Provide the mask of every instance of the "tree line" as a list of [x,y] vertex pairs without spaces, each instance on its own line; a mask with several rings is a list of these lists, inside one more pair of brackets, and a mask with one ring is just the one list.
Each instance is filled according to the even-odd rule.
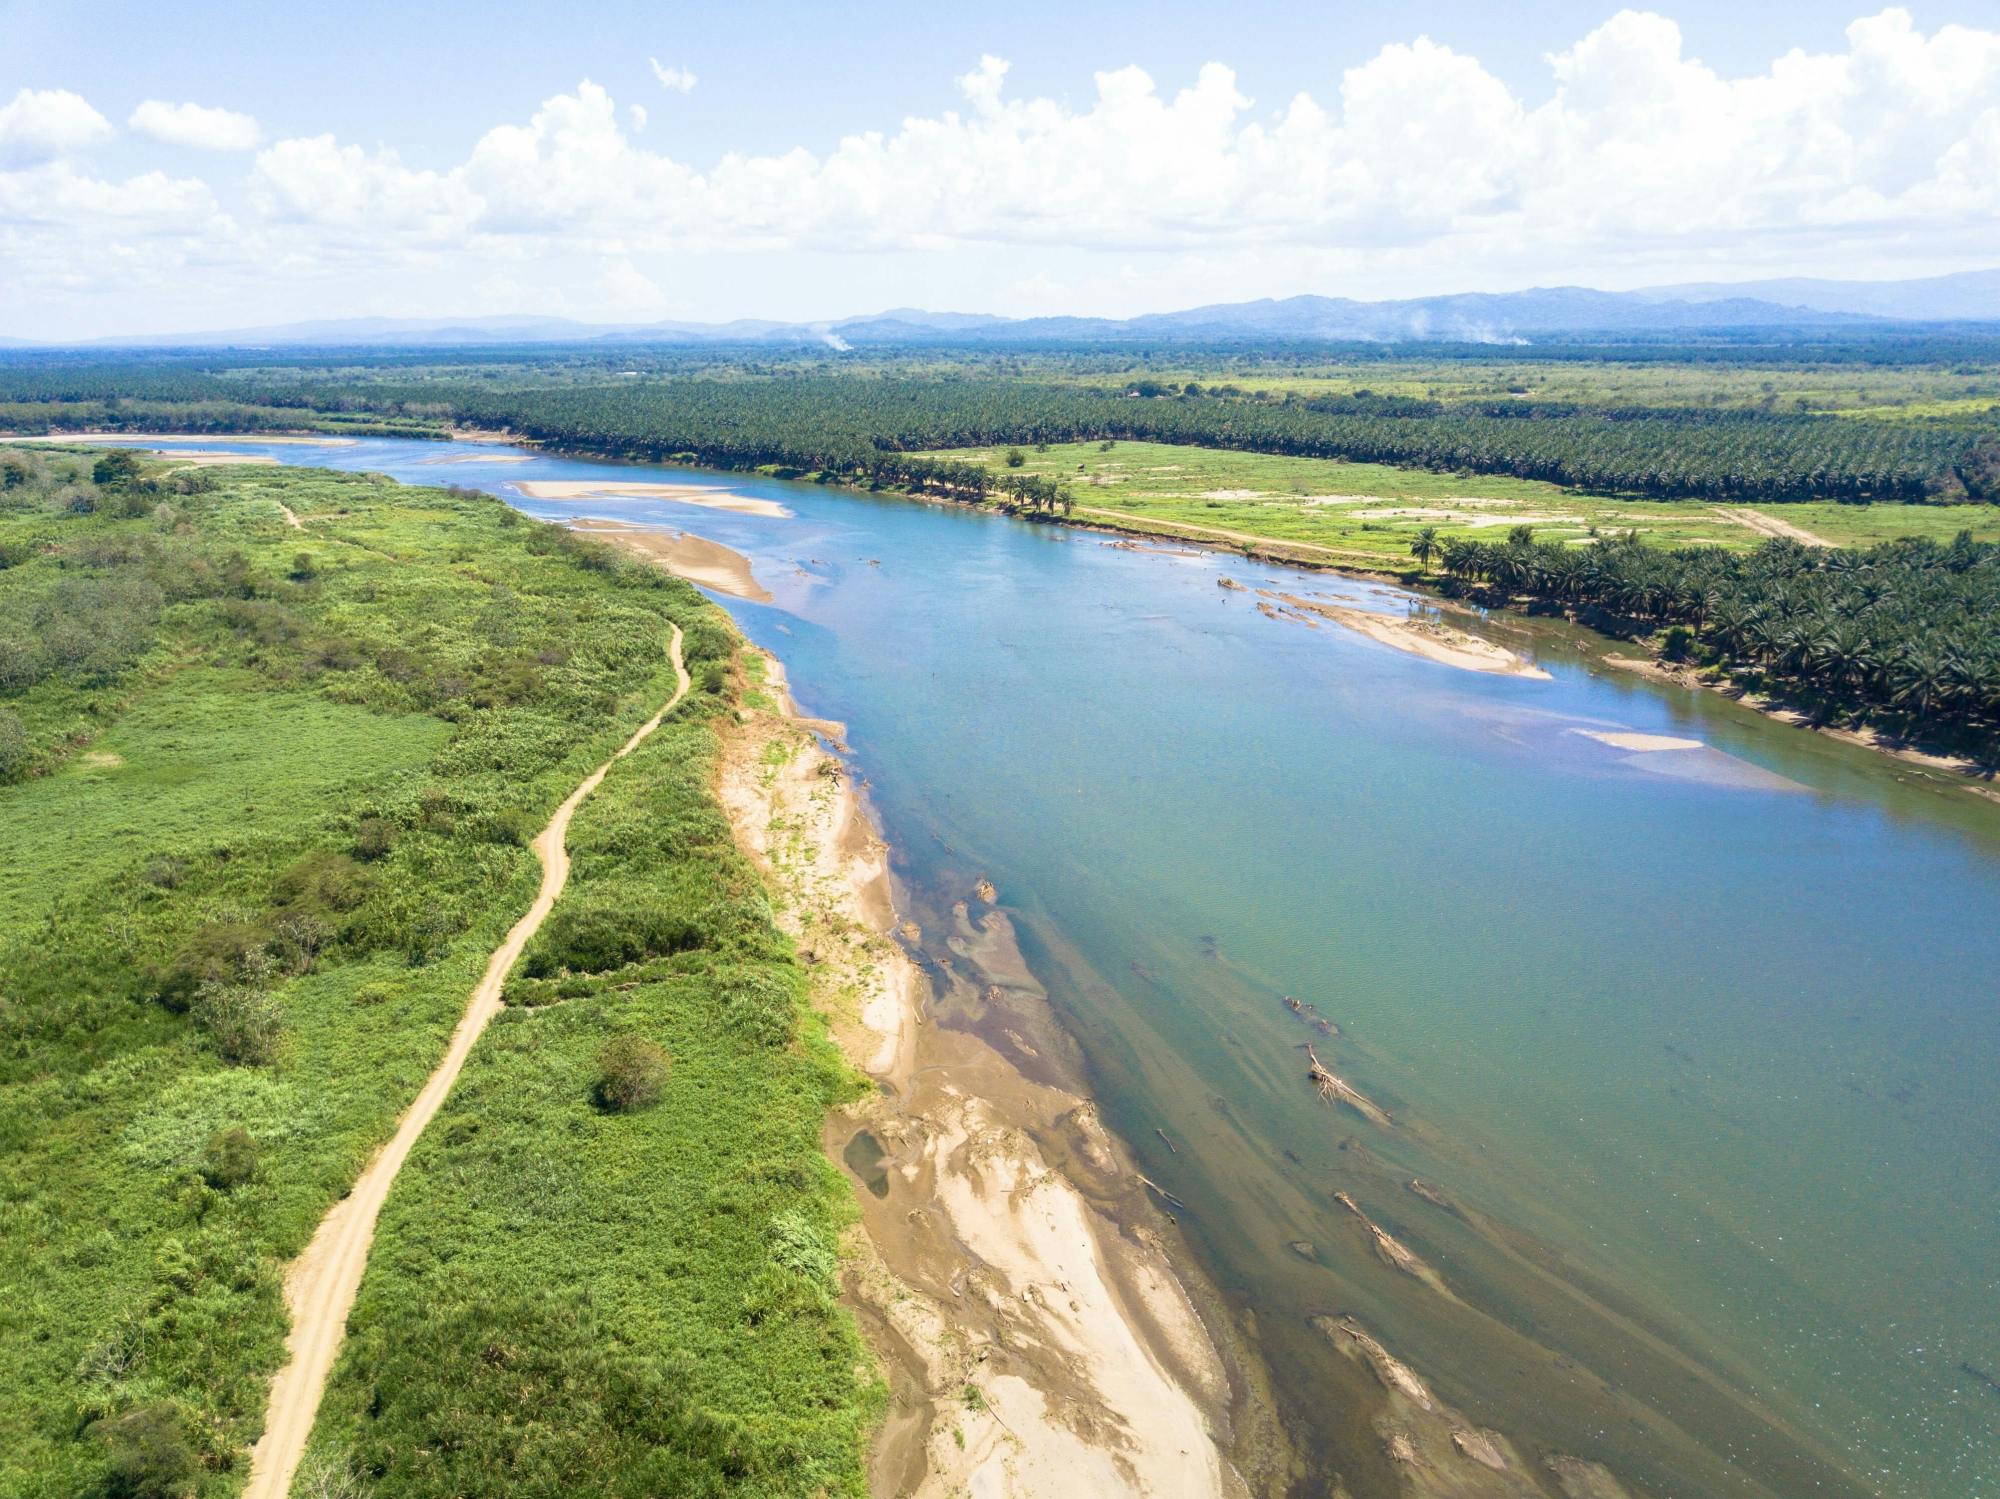
[[1962,533],[1946,546],[1926,538],[1899,539],[1864,549],[1822,549],[1777,539],[1748,554],[1698,547],[1667,549],[1642,544],[1629,534],[1589,548],[1534,541],[1524,526],[1505,542],[1420,538],[1413,548],[1436,556],[1449,588],[1497,601],[1546,600],[1577,611],[1609,613],[1612,626],[1662,632],[1668,659],[1706,661],[1815,710],[1823,720],[1848,715],[1900,732],[1944,733],[1988,757],[2000,754],[2000,547]]

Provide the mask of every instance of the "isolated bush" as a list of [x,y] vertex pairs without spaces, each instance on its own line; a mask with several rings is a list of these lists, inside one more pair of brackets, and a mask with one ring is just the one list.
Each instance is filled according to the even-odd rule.
[[18,692],[34,685],[47,671],[46,657],[38,645],[31,640],[16,638],[0,638],[0,692]]
[[1026,461],[1026,456],[1022,450],[1017,447],[1011,447],[1006,450],[1004,462],[1009,469],[1017,469],[1023,467]]
[[237,982],[210,980],[200,985],[189,1009],[190,1017],[224,1059],[238,1065],[261,1066],[275,1061],[282,1038],[282,1011],[275,998],[262,986],[269,967],[267,960]]
[[597,1059],[598,1075],[591,1094],[597,1105],[608,1112],[627,1113],[646,1108],[656,1103],[664,1091],[669,1075],[670,1063],[667,1053],[655,1043],[635,1034],[625,1034],[612,1039],[601,1050]]
[[270,935],[264,928],[245,922],[225,921],[206,924],[190,933],[173,957],[151,975],[151,998],[174,1012],[187,1012],[202,984],[234,980],[259,959]]
[[89,1432],[107,1448],[109,1461],[105,1490],[115,1499],[176,1499],[190,1490],[197,1473],[196,1455],[184,1436],[176,1410],[167,1402],[156,1402],[92,1423]]
[[366,861],[374,861],[386,856],[394,846],[398,830],[395,824],[384,818],[372,816],[363,818],[356,824],[352,850],[355,858]]
[[206,1143],[199,1172],[209,1186],[221,1191],[228,1191],[250,1182],[256,1175],[259,1151],[255,1141],[245,1128],[238,1126],[217,1131]]
[[371,877],[352,857],[332,850],[315,850],[296,861],[283,872],[273,886],[273,895],[278,904],[289,908],[343,912],[353,910],[365,899]]
[[719,695],[724,691],[727,684],[727,673],[724,664],[719,661],[711,661],[703,667],[701,677],[702,690],[710,694]]
[[294,974],[301,975],[310,972],[319,953],[332,939],[335,934],[331,924],[311,911],[297,911],[280,918],[275,927],[274,938],[288,968]]
[[189,869],[188,860],[176,855],[153,855],[147,859],[140,872],[140,878],[148,885],[161,889],[175,889],[185,880]]
[[0,785],[12,781],[24,772],[31,758],[32,748],[26,729],[18,715],[9,710],[0,709]]
[[1663,633],[1661,647],[1664,660],[1672,662],[1684,662],[1690,658],[1695,640],[1694,632],[1688,626],[1675,624]]

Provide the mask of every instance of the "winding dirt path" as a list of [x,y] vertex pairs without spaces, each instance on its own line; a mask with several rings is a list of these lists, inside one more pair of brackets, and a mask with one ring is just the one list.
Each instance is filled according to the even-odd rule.
[[292,528],[304,530],[302,519],[288,506],[279,501],[279,507],[285,520]]
[[293,1327],[287,1341],[288,1361],[273,1377],[264,1433],[253,1450],[244,1499],[286,1499],[312,1429],[325,1384],[345,1335],[347,1320],[364,1271],[376,1221],[395,1178],[420,1135],[442,1105],[479,1036],[501,1008],[504,979],[563,891],[570,867],[564,839],[574,813],[612,767],[645,740],[688,693],[692,683],[682,659],[682,629],[673,625],[668,653],[678,682],[671,698],[611,758],[580,782],[532,844],[544,872],[535,901],[496,949],[451,1038],[446,1053],[398,1125],[394,1135],[325,1218],[308,1246],[287,1271],[285,1296]]

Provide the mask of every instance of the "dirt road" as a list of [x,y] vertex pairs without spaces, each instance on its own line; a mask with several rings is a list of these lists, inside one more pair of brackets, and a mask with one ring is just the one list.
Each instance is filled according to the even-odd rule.
[[293,1326],[287,1342],[288,1361],[273,1378],[264,1434],[253,1450],[245,1499],[286,1499],[312,1429],[324,1387],[344,1337],[347,1320],[364,1271],[375,1225],[393,1182],[417,1140],[443,1103],[479,1036],[501,1009],[504,979],[563,891],[570,865],[564,841],[572,816],[616,761],[631,753],[684,697],[692,684],[682,659],[682,630],[674,625],[668,652],[678,681],[671,699],[606,762],[579,783],[532,845],[543,871],[538,897],[494,953],[449,1042],[446,1053],[402,1119],[394,1135],[325,1218],[312,1240],[287,1273],[285,1295]]
[[1749,507],[1718,507],[1718,514],[1761,535],[1777,539],[1789,539],[1811,547],[1827,547],[1833,545],[1825,539],[1793,523]]

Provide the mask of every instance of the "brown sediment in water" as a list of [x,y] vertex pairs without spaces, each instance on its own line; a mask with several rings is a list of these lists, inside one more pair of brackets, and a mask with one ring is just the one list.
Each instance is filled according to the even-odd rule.
[[[991,1002],[995,988],[1016,1008],[992,1039],[930,1017],[929,981],[898,942],[885,852],[846,777],[824,775],[825,752],[783,712],[747,714],[730,740],[720,789],[743,847],[767,872],[782,922],[811,955],[815,995],[843,1049],[879,1083],[875,1095],[828,1119],[828,1153],[846,1157],[860,1128],[873,1137],[846,1277],[849,1299],[890,1375],[890,1408],[872,1460],[872,1488],[893,1495],[1243,1495],[1281,1491],[1297,1473],[1257,1365],[1244,1353],[1206,1284],[1167,1248],[1174,1229],[1146,1194],[1172,1195],[1144,1178],[1076,1090],[1021,1068],[1062,1050],[1061,1038],[1031,1031],[1047,1005],[1001,911],[959,912],[938,961],[947,1003],[961,1012]],[[789,711],[782,673],[770,663],[769,691]],[[971,974],[944,967],[956,955]]]
[[1371,1370],[1387,1398],[1372,1423],[1384,1455],[1400,1476],[1402,1492],[1411,1499],[1549,1499],[1545,1472],[1566,1499],[1639,1499],[1600,1463],[1561,1453],[1547,1455],[1539,1472],[1503,1433],[1479,1426],[1446,1402],[1413,1370],[1352,1318],[1321,1315],[1311,1320],[1337,1350]]
[[567,522],[572,530],[602,538],[657,563],[675,575],[726,594],[756,602],[769,602],[773,597],[756,579],[749,559],[729,547],[691,533],[635,525],[622,521],[585,517]]
[[1366,1213],[1350,1193],[1338,1190],[1333,1199],[1358,1220],[1369,1234],[1376,1255],[1386,1265],[1425,1284],[1438,1293],[1454,1301],[1458,1300],[1435,1270]]

